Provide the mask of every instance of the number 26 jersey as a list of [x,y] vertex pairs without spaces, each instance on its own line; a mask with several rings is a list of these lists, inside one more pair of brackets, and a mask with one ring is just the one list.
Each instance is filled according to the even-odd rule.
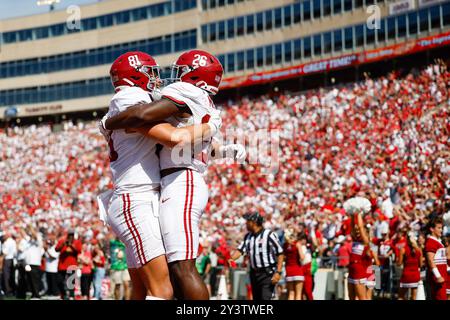
[[[180,110],[184,110],[192,116],[185,118],[177,116],[172,116],[165,120],[177,128],[206,123],[212,115],[219,113],[207,92],[189,83],[183,82],[176,82],[165,87],[161,92],[162,98],[170,100],[178,106]],[[207,169],[208,156],[211,146],[211,138],[204,140],[192,147],[184,148],[176,147],[172,149],[165,147],[160,151],[160,165],[161,169],[183,167],[192,169],[202,173]]]

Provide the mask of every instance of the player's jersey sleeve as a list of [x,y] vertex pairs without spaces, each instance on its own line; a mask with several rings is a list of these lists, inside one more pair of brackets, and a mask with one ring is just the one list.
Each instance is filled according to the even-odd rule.
[[133,106],[137,104],[148,103],[152,103],[153,99],[149,93],[138,87],[128,87],[121,90],[115,94],[111,101],[108,116],[113,116],[125,110],[129,107]]
[[162,99],[167,99],[171,101],[178,107],[183,111],[187,112],[193,115],[195,120],[202,119],[206,115],[211,113],[215,108],[214,104],[208,94],[203,90],[189,83],[181,82],[177,82],[172,84],[171,84],[162,89],[161,94]]

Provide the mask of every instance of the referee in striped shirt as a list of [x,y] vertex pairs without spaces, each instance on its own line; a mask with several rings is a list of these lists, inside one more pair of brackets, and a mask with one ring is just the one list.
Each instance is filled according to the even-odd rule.
[[240,246],[231,254],[231,259],[235,260],[244,255],[248,255],[250,262],[250,275],[253,298],[255,300],[271,300],[274,294],[275,285],[280,281],[284,257],[283,254],[283,249],[279,242],[278,238],[271,230],[262,228],[263,220],[262,216],[257,213],[248,213],[243,216],[247,221],[246,225],[248,232]]

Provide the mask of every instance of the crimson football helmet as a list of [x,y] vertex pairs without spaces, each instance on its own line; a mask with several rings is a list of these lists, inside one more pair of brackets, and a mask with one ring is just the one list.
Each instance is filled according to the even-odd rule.
[[136,86],[141,88],[146,91],[152,91],[156,88],[158,88],[161,82],[160,77],[160,69],[153,57],[143,52],[128,52],[118,57],[111,66],[110,74],[113,85],[117,92],[117,88],[121,86]]
[[212,95],[214,95],[219,91],[219,87],[223,74],[223,68],[219,60],[214,55],[202,50],[191,50],[182,54],[172,66],[171,72],[171,76],[168,80],[172,82],[179,81],[190,83],[206,91]]

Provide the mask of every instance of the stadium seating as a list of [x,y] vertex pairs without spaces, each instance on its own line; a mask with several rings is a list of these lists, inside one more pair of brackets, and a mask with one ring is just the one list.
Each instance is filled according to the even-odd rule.
[[[267,225],[278,229],[303,222],[313,231],[323,245],[340,234],[343,216],[342,201],[359,192],[365,193],[373,202],[373,222],[400,216],[399,227],[419,221],[432,210],[443,210],[444,198],[448,200],[449,178],[448,148],[449,130],[449,91],[450,73],[443,64],[437,63],[422,70],[415,70],[402,75],[395,71],[385,77],[295,94],[289,93],[230,101],[218,107],[223,109],[223,130],[232,129],[237,136],[247,136],[252,132],[263,129],[279,132],[279,167],[271,170],[265,163],[238,164],[221,161],[211,164],[207,177],[210,188],[210,198],[201,230],[202,240],[212,243],[221,238],[229,239],[233,245],[240,239],[244,230],[241,216],[248,210],[257,210],[264,214]],[[82,237],[102,239],[110,232],[98,219],[95,195],[111,185],[106,144],[93,122],[76,124],[66,122],[61,132],[53,133],[50,125],[19,127],[0,133],[0,216],[1,228],[20,228],[32,222],[48,233],[61,234],[66,228],[75,228]]]

